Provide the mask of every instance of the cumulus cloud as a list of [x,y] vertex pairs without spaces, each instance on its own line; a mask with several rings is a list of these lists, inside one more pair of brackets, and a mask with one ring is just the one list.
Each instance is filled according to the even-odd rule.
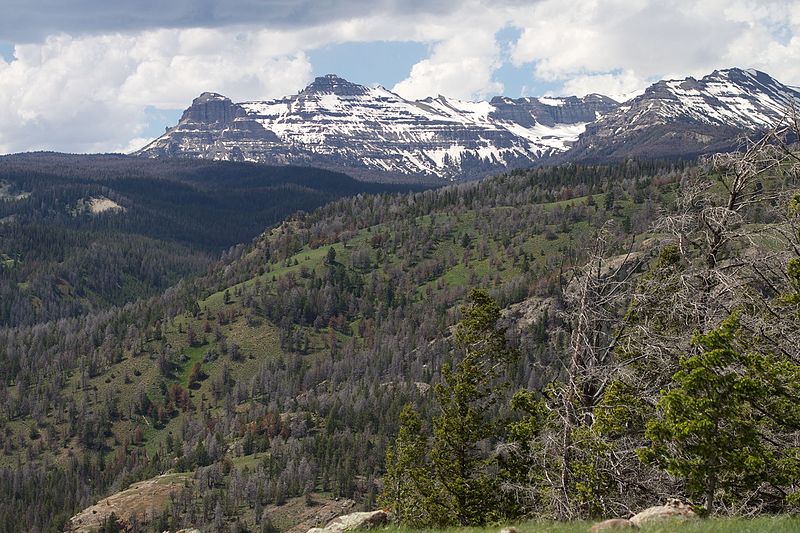
[[463,35],[457,35],[435,46],[431,57],[413,65],[409,77],[395,85],[392,90],[405,98],[420,99],[428,96],[440,94],[463,99],[482,98],[488,95],[502,92],[503,84],[492,79],[494,72],[500,65],[500,51],[492,32],[478,31]]
[[[492,30],[479,30],[481,21],[463,5],[443,18],[438,10],[422,9],[406,2],[407,10],[392,17],[386,15],[399,9],[400,2],[372,2],[359,17],[312,24],[336,3],[317,9],[304,9],[301,3],[272,2],[276,8],[266,28],[242,23],[246,18],[222,1],[200,3],[213,10],[202,21],[184,17],[185,3],[177,2],[167,6],[159,21],[147,21],[159,10],[142,8],[142,25],[168,26],[176,20],[219,27],[157,28],[137,32],[79,33],[87,28],[75,27],[76,35],[61,32],[39,41],[15,46],[15,60],[0,64],[0,152],[45,149],[68,151],[130,151],[132,144],[140,141],[146,125],[145,107],[168,109],[185,108],[198,93],[209,90],[227,95],[236,101],[271,98],[294,93],[311,80],[312,69],[305,51],[333,43],[381,40],[411,40],[431,43],[433,52],[429,62],[415,66],[406,84],[406,93],[424,96],[440,92],[463,97],[473,97],[501,90],[502,86],[490,78],[499,61]],[[311,21],[291,28],[281,27],[280,19],[291,3],[298,19]],[[124,5],[103,3],[94,19],[111,21]],[[17,17],[45,15],[20,6]],[[463,22],[471,24],[477,31],[464,33]],[[492,25],[496,29],[505,22],[495,15]],[[349,7],[337,13],[339,18],[345,17]],[[62,20],[58,13],[46,20]],[[8,26],[8,21],[0,22],[0,29]],[[259,8],[249,16],[258,18]]]
[[626,100],[632,95],[647,85],[647,80],[642,79],[632,71],[627,71],[598,74],[579,75],[569,79],[563,84],[560,93],[569,95],[582,96],[593,93],[597,93],[612,97],[620,101]]
[[588,73],[606,72],[623,68],[645,78],[670,72],[684,72],[688,70],[703,70],[716,63],[732,39],[744,29],[741,23],[715,24],[708,6],[714,2],[665,2],[604,0],[579,2],[575,9],[565,10],[561,2],[549,0],[538,5],[528,17],[529,23],[511,54],[517,64],[535,61],[535,74],[542,79],[557,80]]
[[15,46],[15,60],[9,63],[0,61],[0,136],[0,152],[40,149],[55,149],[67,151],[113,151],[127,148],[132,138],[140,136],[145,126],[145,107],[182,108],[203,90],[214,90],[241,100],[280,96],[292,92],[307,82],[311,76],[311,66],[302,51],[290,54],[281,46],[268,46],[269,42],[280,42],[280,35],[264,30],[248,34],[207,29],[178,30],[160,30],[134,35],[117,34],[74,38],[67,35],[50,36],[44,43]]
[[517,65],[533,64],[534,75],[541,80],[564,82],[564,89],[580,89],[593,80],[612,88],[629,89],[636,78],[645,84],[659,78],[706,74],[714,69],[735,66],[760,68],[788,82],[800,83],[799,1],[793,0],[718,0],[661,2],[650,0],[578,0],[567,10],[559,0],[546,0],[519,14],[514,24],[522,29],[522,35],[512,48],[511,59]]

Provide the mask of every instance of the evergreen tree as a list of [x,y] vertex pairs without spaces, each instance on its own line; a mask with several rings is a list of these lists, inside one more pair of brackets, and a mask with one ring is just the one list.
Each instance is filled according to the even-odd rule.
[[326,263],[329,265],[333,265],[336,261],[337,254],[334,248],[330,247],[327,252],[326,255]]
[[435,391],[441,412],[433,421],[433,443],[430,455],[434,474],[439,484],[439,501],[446,513],[438,519],[442,524],[481,525],[498,518],[501,513],[496,458],[486,458],[480,447],[481,443],[498,435],[498,425],[486,417],[487,412],[498,400],[500,387],[496,381],[500,371],[512,358],[512,352],[506,348],[505,329],[497,329],[500,312],[499,305],[485,291],[476,289],[470,293],[471,304],[462,308],[464,316],[455,330],[455,343],[465,351],[463,359],[452,369],[446,363],[442,369],[443,382],[436,386]]
[[443,381],[434,388],[440,411],[433,421],[433,437],[428,462],[423,465],[421,456],[422,448],[418,417],[408,408],[404,409],[401,434],[386,459],[390,482],[383,499],[394,503],[396,508],[422,506],[413,513],[401,515],[400,519],[409,523],[441,527],[453,525],[483,525],[504,515],[499,483],[499,465],[497,459],[484,451],[500,435],[501,425],[487,417],[487,413],[497,402],[504,387],[498,380],[501,371],[513,358],[516,353],[506,347],[505,329],[496,327],[501,315],[499,305],[484,290],[474,289],[470,295],[470,304],[462,308],[463,317],[455,329],[455,342],[464,352],[463,357],[453,369],[446,363],[442,369]]
[[387,448],[386,459],[386,472],[384,476],[384,491],[379,501],[390,509],[398,522],[416,527],[423,527],[431,522],[430,514],[427,510],[426,500],[431,496],[431,486],[426,464],[427,440],[423,434],[420,417],[411,404],[406,404],[400,414],[400,428],[395,442]]
[[681,370],[674,375],[675,388],[663,394],[658,405],[664,416],[648,422],[646,436],[652,440],[652,447],[639,450],[643,459],[657,463],[673,475],[685,479],[689,495],[703,497],[706,511],[713,512],[718,492],[723,491],[728,498],[733,499],[771,479],[785,477],[786,471],[777,461],[780,451],[772,449],[764,438],[769,419],[782,418],[781,412],[764,413],[760,406],[780,407],[771,400],[779,393],[770,384],[781,380],[779,374],[788,369],[783,365],[770,365],[769,359],[757,354],[740,353],[734,344],[739,320],[732,315],[716,329],[706,334],[698,334],[692,339],[698,353],[683,358],[680,362]]

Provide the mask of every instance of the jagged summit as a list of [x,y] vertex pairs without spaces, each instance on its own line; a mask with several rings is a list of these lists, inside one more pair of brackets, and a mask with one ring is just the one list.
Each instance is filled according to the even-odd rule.
[[334,94],[342,96],[353,96],[366,94],[369,88],[349,81],[334,74],[328,74],[323,76],[315,78],[316,79],[298,94],[302,95],[319,94]]
[[764,86],[780,84],[775,79],[765,72],[750,68],[743,69],[736,67],[730,67],[732,68],[714,70],[712,73],[704,77],[704,79],[717,77],[731,79],[729,80],[744,81],[755,80]]
[[185,110],[180,120],[181,123],[188,122],[198,122],[219,123],[226,124],[231,122],[237,117],[243,116],[244,110],[237,106],[228,98],[220,94],[212,92],[204,92],[194,99],[191,106]]
[[193,100],[193,104],[206,103],[213,100],[229,100],[229,98],[225,96],[215,92],[202,92],[198,97]]
[[274,100],[236,103],[218,93],[206,92],[195,98],[177,125],[137,153],[150,157],[178,156],[320,166],[371,178],[395,175],[424,175],[450,179],[474,177],[536,163],[556,155],[573,160],[599,160],[629,157],[682,157],[730,147],[742,132],[754,132],[773,125],[791,105],[800,106],[800,92],[781,83],[765,73],[750,69],[730,68],[715,71],[699,79],[691,77],[659,81],[642,91],[617,99],[602,95],[511,98],[499,95],[488,102],[471,102],[440,95],[412,102],[382,87],[366,87],[332,74],[320,76],[299,93]]

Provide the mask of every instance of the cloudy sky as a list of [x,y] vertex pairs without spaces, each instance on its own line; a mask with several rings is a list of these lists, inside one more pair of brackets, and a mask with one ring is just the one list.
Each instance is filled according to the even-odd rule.
[[272,98],[295,93],[318,75],[333,73],[365,85],[380,84],[409,99],[439,94],[468,99],[484,99],[501,93],[513,97],[549,94],[626,93],[665,77],[701,76],[717,68],[735,66],[761,69],[787,84],[800,85],[800,0],[279,0],[0,0],[0,153],[47,149],[74,152],[125,151],[137,148],[175,122],[194,97],[205,90],[221,92],[236,101]]

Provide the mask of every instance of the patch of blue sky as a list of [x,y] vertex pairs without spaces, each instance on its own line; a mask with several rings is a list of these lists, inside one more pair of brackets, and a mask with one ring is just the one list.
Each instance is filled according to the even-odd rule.
[[166,129],[176,125],[182,114],[183,110],[177,109],[159,109],[152,106],[148,106],[144,109],[146,120],[146,127],[140,136],[148,138],[155,138],[164,134]]
[[350,42],[330,45],[309,51],[307,54],[312,65],[314,77],[329,74],[335,74],[352,82],[368,86],[379,84],[389,89],[407,77],[413,65],[429,56],[430,47],[424,43],[405,41],[373,41],[371,42]]
[[560,95],[562,87],[562,82],[549,82],[536,79],[533,74],[534,65],[529,63],[518,66],[506,61],[494,74],[494,79],[504,84],[503,95],[512,98],[516,98],[533,96],[534,97],[550,94]]
[[11,62],[14,58],[14,44],[10,42],[0,41],[0,57],[7,62]]
[[506,26],[496,33],[495,37],[501,49],[501,65],[494,73],[494,79],[503,84],[503,96],[514,98],[533,96],[541,96],[547,94],[559,94],[562,87],[562,82],[550,82],[536,79],[534,75],[535,64],[532,62],[516,65],[511,60],[511,53],[513,46],[519,39],[522,33],[522,29],[512,26]]
[[[371,42],[349,42],[330,45],[307,52],[315,76],[335,74],[352,82],[370,86],[378,84],[390,89],[408,76],[414,64],[429,57],[433,44],[405,41],[373,41]],[[502,95],[517,98],[525,96],[540,96],[546,93],[558,93],[561,87],[561,82],[547,82],[535,79],[533,72],[533,64],[513,65],[510,60],[511,45],[519,39],[522,30],[508,25],[497,33],[496,37],[501,48],[501,66],[495,71],[494,79],[502,83],[504,87]]]

